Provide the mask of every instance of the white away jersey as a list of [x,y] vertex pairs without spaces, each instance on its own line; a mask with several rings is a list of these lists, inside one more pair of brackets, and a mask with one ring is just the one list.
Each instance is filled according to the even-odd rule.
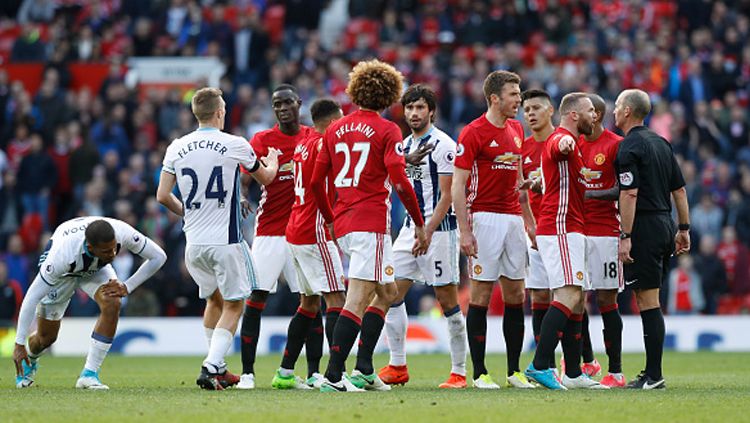
[[39,260],[39,273],[44,282],[53,286],[65,278],[69,277],[80,278],[92,276],[103,268],[116,276],[110,265],[101,266],[98,258],[88,253],[86,248],[85,231],[89,224],[97,220],[105,220],[113,227],[117,244],[117,251],[124,247],[134,254],[138,255],[145,249],[148,238],[126,223],[117,219],[93,216],[70,219],[57,227]]
[[[423,164],[416,166],[407,164],[406,171],[408,177],[414,188],[421,213],[426,222],[430,219],[441,196],[439,184],[439,175],[453,175],[457,145],[453,139],[435,126],[431,126],[430,130],[419,139],[415,139],[410,134],[403,142],[406,154],[423,145],[434,145],[433,151],[423,159]],[[451,230],[456,228],[456,219],[451,207],[446,216],[437,229],[439,231]],[[410,226],[411,220],[407,214],[405,225]]]
[[184,207],[184,229],[187,245],[226,245],[243,241],[240,229],[240,164],[251,172],[256,170],[259,164],[249,143],[243,138],[222,132],[215,128],[200,128],[195,131],[173,141],[167,149],[163,163],[163,171],[175,174]]

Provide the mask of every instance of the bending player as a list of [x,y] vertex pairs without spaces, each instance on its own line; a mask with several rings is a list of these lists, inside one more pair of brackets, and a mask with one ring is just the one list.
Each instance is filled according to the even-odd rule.
[[[220,390],[239,382],[239,378],[228,372],[224,358],[232,344],[245,299],[250,295],[251,287],[257,280],[249,249],[240,232],[240,167],[244,166],[262,184],[267,184],[274,180],[278,167],[277,151],[271,148],[261,164],[245,139],[222,132],[226,116],[225,104],[219,89],[204,88],[197,91],[191,101],[192,110],[199,123],[198,129],[172,142],[167,149],[156,195],[158,201],[174,213],[183,217],[186,241],[185,258],[187,269],[199,288],[199,296],[207,301],[204,317],[204,325],[209,344],[209,350],[196,383],[203,389]],[[176,183],[183,198],[179,200],[172,192]]]
[[448,324],[451,354],[451,372],[447,381],[438,386],[442,388],[466,388],[466,331],[464,318],[458,305],[459,255],[455,216],[451,208],[451,186],[456,147],[455,141],[434,125],[437,101],[434,91],[426,85],[416,84],[409,87],[401,98],[406,122],[412,133],[404,140],[407,165],[406,172],[416,193],[420,211],[426,223],[425,230],[427,237],[433,239],[426,255],[416,257],[411,253],[415,235],[413,221],[407,216],[393,247],[396,284],[398,288],[398,295],[386,316],[386,331],[390,353],[390,364],[379,371],[380,378],[387,384],[404,384],[410,380],[406,363],[405,343],[408,321],[404,298],[414,282],[425,283],[433,287]]
[[[254,366],[261,323],[261,316],[269,294],[276,292],[277,282],[282,273],[292,293],[298,293],[295,270],[288,249],[285,234],[294,200],[293,154],[300,141],[315,133],[313,129],[300,124],[299,111],[301,101],[295,87],[283,83],[275,89],[272,95],[272,108],[278,124],[271,129],[259,132],[252,139],[250,143],[257,156],[265,156],[271,148],[279,151],[279,170],[272,183],[261,186],[262,194],[256,215],[255,235],[252,244],[252,257],[256,267],[257,280],[252,286],[252,294],[246,302],[240,331],[241,338],[242,376],[237,388],[242,389],[253,389],[255,385]],[[308,342],[307,358],[309,376],[317,373],[323,346],[322,316],[316,315],[310,333],[312,337]],[[249,204],[243,197],[242,206],[244,215],[249,214]],[[248,173],[243,171],[243,185],[247,185],[251,182]]]
[[505,305],[503,319],[503,332],[507,353],[507,368],[506,387],[533,388],[521,371],[519,361],[523,345],[524,327],[523,305],[525,297],[525,281],[527,260],[525,227],[533,227],[534,220],[527,201],[520,202],[518,184],[521,180],[521,153],[523,130],[521,123],[511,118],[516,116],[520,102],[520,77],[512,72],[494,71],[484,80],[484,92],[487,103],[487,111],[464,128],[459,137],[452,189],[453,203],[459,227],[461,250],[469,259],[471,283],[470,303],[466,319],[469,345],[474,369],[473,386],[482,389],[500,389],[490,376],[485,364],[487,321],[487,311],[494,283],[499,280]]
[[[389,386],[383,383],[373,370],[372,355],[384,324],[384,313],[396,297],[390,230],[390,191],[393,186],[415,223],[415,241],[412,251],[415,255],[424,255],[430,243],[424,232],[424,223],[414,191],[406,176],[400,130],[397,125],[381,117],[379,113],[399,99],[402,88],[402,75],[390,65],[376,60],[359,62],[352,71],[346,92],[360,109],[332,124],[325,133],[323,146],[317,160],[312,181],[312,187],[316,202],[329,228],[333,229],[339,245],[349,258],[349,283],[345,304],[334,329],[331,355],[321,392],[358,391],[362,389],[389,390]],[[357,362],[350,378],[342,377],[344,363],[362,327]],[[335,174],[334,184],[337,197],[334,215],[325,186],[325,178]]]
[[[272,387],[278,389],[305,389],[320,388],[324,377],[315,371],[305,382],[294,375],[294,367],[313,323],[320,312],[322,295],[326,303],[326,333],[330,346],[334,327],[345,301],[345,287],[343,283],[343,269],[339,252],[324,224],[323,219],[315,203],[310,183],[318,154],[322,147],[322,136],[329,125],[343,116],[339,104],[330,99],[322,99],[314,102],[310,109],[314,125],[315,131],[297,145],[293,156],[294,164],[294,188],[295,200],[286,230],[286,237],[291,257],[295,267],[301,296],[300,306],[290,322],[287,334],[287,342],[280,367],[276,372],[272,381]],[[333,179],[328,177],[328,196],[333,201]]]
[[[24,299],[20,310],[13,358],[17,369],[16,386],[21,389],[34,384],[39,357],[56,341],[60,326],[60,322],[76,289],[80,288],[96,302],[100,309],[100,313],[92,333],[86,363],[75,385],[79,389],[105,390],[110,388],[99,380],[99,370],[113,342],[119,318],[121,300],[158,271],[166,261],[166,254],[156,243],[143,235],[126,223],[119,220],[99,217],[81,217],[64,222],[56,229],[39,261],[39,272],[32,283]],[[122,246],[145,260],[137,270],[127,281],[120,282],[111,264]],[[34,317],[34,309],[37,314],[37,330],[27,340],[28,332]]]

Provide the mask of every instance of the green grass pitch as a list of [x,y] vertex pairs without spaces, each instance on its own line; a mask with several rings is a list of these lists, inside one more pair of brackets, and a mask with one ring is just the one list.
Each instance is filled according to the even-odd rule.
[[[750,421],[750,354],[728,353],[666,353],[664,361],[668,389],[663,391],[581,391],[553,392],[541,389],[530,391],[503,389],[496,391],[460,390],[441,390],[436,387],[448,375],[449,359],[448,355],[414,355],[408,357],[411,380],[407,385],[385,393],[323,394],[316,391],[278,391],[270,389],[270,379],[279,362],[279,356],[260,357],[256,366],[256,391],[229,390],[222,392],[201,391],[195,384],[201,357],[108,357],[101,372],[102,381],[111,387],[109,392],[80,391],[72,388],[85,358],[44,357],[41,361],[36,385],[29,389],[14,389],[13,365],[8,358],[3,360],[5,368],[0,377],[0,422],[25,422],[87,421],[104,422],[141,421],[199,422],[220,421],[304,422],[377,421],[382,422],[458,421],[464,423],[484,421],[551,422],[576,421],[615,422],[628,421],[689,422],[700,421],[729,422]],[[624,355],[625,373],[630,378],[641,369],[644,355]],[[499,380],[505,368],[505,356],[489,355],[487,362],[495,379]],[[230,369],[239,371],[239,356],[234,356],[229,359]],[[303,356],[297,368],[298,375],[303,375],[306,366]],[[378,366],[385,364],[388,357],[379,354],[375,361]],[[528,364],[531,356],[523,355],[522,366]]]

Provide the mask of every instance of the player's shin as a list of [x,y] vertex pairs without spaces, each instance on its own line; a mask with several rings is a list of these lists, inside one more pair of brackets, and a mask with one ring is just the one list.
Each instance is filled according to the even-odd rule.
[[89,349],[86,359],[84,369],[97,373],[112,345],[113,338],[102,335],[96,332],[92,332]]
[[359,333],[362,321],[359,317],[348,310],[344,309],[337,320],[333,335],[333,342],[330,349],[331,355],[325,377],[331,382],[336,383],[340,381],[342,376],[344,364]]
[[406,365],[405,341],[408,324],[408,317],[404,301],[392,304],[385,318],[385,326],[389,350],[390,348],[390,358],[389,365],[402,366]]
[[581,339],[582,345],[581,349],[582,359],[584,363],[592,363],[595,359],[589,331],[589,316],[585,309],[584,311],[581,329]]
[[533,365],[536,370],[544,370],[549,368],[549,363],[554,360],[555,349],[571,314],[570,310],[564,305],[554,300],[547,312],[542,323],[539,342],[534,356]]
[[306,354],[308,373],[308,378],[313,376],[313,374],[318,373],[323,351],[324,335],[324,331],[322,313],[318,311],[308,331],[307,337],[305,341]]
[[506,303],[504,308],[503,325],[503,332],[506,344],[507,352],[507,372],[509,377],[516,372],[520,371],[519,359],[523,345],[524,327],[523,303],[513,304]]
[[486,333],[487,327],[487,307],[473,304],[469,304],[466,320],[468,342],[472,359],[474,375],[473,379],[477,379],[480,376],[488,373],[485,364]]
[[622,373],[621,355],[622,345],[622,336],[623,324],[621,316],[618,309],[617,303],[606,306],[601,306],[600,310],[604,326],[603,333],[605,348],[609,360],[608,367],[608,373]]
[[465,321],[459,306],[457,305],[451,309],[444,312],[448,325],[450,343],[451,365],[451,373],[464,376],[466,372],[467,338]]
[[311,327],[316,316],[316,314],[300,307],[291,320],[287,332],[287,343],[283,355],[281,365],[282,371],[286,371],[289,373],[283,375],[286,376],[293,373],[293,369],[301,351],[302,347],[308,337]]
[[254,302],[251,300],[247,300],[242,320],[241,329],[241,346],[242,374],[250,374],[254,373],[254,365],[257,347],[258,337],[260,332],[261,318],[262,311],[265,307],[265,303],[261,302]]
[[383,310],[372,306],[367,308],[362,319],[362,324],[360,342],[357,357],[356,369],[365,375],[370,375],[374,373],[374,370],[372,357],[385,322]]
[[566,366],[565,367],[565,374],[570,378],[576,378],[581,375],[581,370],[580,366],[582,342],[581,341],[581,333],[583,314],[571,314],[563,331],[563,335],[561,339]]

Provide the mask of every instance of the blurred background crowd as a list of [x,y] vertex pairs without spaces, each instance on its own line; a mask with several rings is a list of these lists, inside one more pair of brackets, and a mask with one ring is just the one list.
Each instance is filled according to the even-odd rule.
[[[486,110],[481,82],[494,69],[509,69],[523,76],[522,88],[544,88],[558,101],[567,91],[594,91],[611,103],[622,88],[639,87],[650,93],[655,109],[646,123],[672,143],[682,163],[691,207],[693,252],[675,262],[662,304],[671,313],[733,314],[750,312],[750,1],[544,0],[31,0],[4,0],[0,6],[0,295],[0,319],[12,319],[36,271],[36,260],[56,224],[78,215],[110,215],[130,223],[162,245],[170,257],[163,270],[129,297],[123,314],[133,316],[195,316],[204,308],[183,263],[184,240],[180,219],[160,207],[153,199],[164,151],[169,142],[197,126],[189,109],[189,94],[176,90],[141,92],[126,80],[127,58],[155,56],[217,56],[228,68],[220,83],[227,102],[226,130],[247,137],[274,125],[269,90],[283,82],[296,85],[303,101],[303,122],[310,124],[307,108],[317,97],[333,97],[349,112],[352,107],[344,93],[350,68],[359,60],[377,56],[394,64],[410,83],[426,82],[439,92],[438,126],[456,137],[464,125]],[[70,65],[83,62],[107,64],[109,71],[98,89],[72,89]],[[43,64],[42,82],[36,92],[10,78],[3,65],[28,62]],[[414,290],[407,302],[410,313],[434,314],[436,305],[428,290]],[[266,314],[293,314],[298,300],[284,289],[269,302]],[[98,306],[79,292],[68,311],[69,315],[96,315]],[[113,263],[122,280],[140,263],[125,251]],[[400,107],[392,107],[386,116],[403,125]],[[622,294],[622,311],[632,311],[629,294]],[[497,294],[492,309],[502,311]],[[604,123],[612,129],[611,115]]]

